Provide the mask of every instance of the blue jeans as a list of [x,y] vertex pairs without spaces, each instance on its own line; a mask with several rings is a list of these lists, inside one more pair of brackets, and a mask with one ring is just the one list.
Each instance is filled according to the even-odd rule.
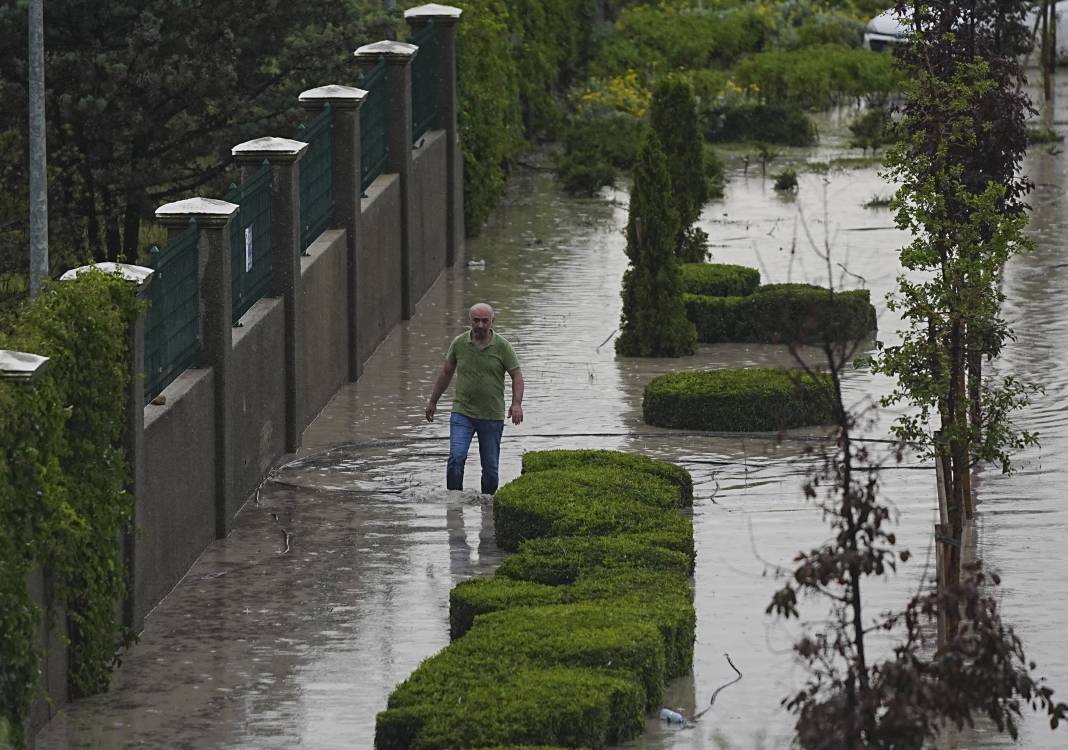
[[450,453],[447,465],[447,490],[463,490],[463,481],[464,469],[473,435],[477,434],[482,471],[481,480],[481,491],[485,494],[495,494],[499,483],[499,462],[500,446],[504,425],[503,420],[488,420],[474,419],[453,411],[450,418]]

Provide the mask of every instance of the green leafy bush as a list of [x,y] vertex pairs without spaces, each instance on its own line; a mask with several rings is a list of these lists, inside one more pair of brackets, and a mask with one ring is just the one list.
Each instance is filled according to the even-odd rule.
[[686,470],[673,463],[656,460],[640,454],[607,450],[578,449],[576,450],[554,450],[528,451],[522,455],[522,473],[542,471],[551,469],[596,468],[606,468],[627,473],[633,472],[650,474],[673,484],[678,488],[678,507],[692,507],[693,493],[692,477]]
[[733,79],[741,88],[757,92],[760,102],[814,109],[824,109],[845,100],[884,99],[900,87],[901,79],[891,55],[828,44],[796,50],[769,50],[747,57],[736,64],[731,71]]
[[566,470],[560,469],[524,474],[497,492],[494,504],[494,518],[498,546],[515,551],[524,540],[550,536],[601,536],[628,532],[693,531],[690,521],[674,511],[677,493],[674,486],[658,478],[644,474],[625,474],[609,470]]
[[866,152],[869,148],[874,152],[886,145],[897,141],[898,137],[889,110],[883,107],[876,107],[863,111],[847,125],[851,133],[850,146],[856,148],[861,148]]
[[751,294],[760,286],[760,275],[757,269],[740,265],[704,263],[686,263],[679,266],[681,272],[684,292],[693,295],[720,296],[743,296]]
[[631,69],[650,74],[662,74],[670,71],[728,66],[743,55],[764,48],[775,20],[755,5],[742,5],[724,10],[653,4],[629,6],[621,12],[611,34],[605,39],[590,65],[593,75],[612,76]]
[[706,138],[712,142],[731,142],[754,141],[793,146],[810,146],[818,139],[815,125],[799,106],[788,104],[760,104],[750,102],[715,104],[703,113],[703,126]]
[[549,604],[600,601],[605,606],[626,606],[628,610],[641,612],[641,619],[655,622],[665,642],[668,678],[685,674],[692,662],[695,622],[689,573],[672,568],[637,567],[618,563],[614,568],[590,567],[570,585],[539,585],[498,575],[466,582],[457,586],[450,597],[450,633],[454,640],[466,633],[479,615],[500,610]]
[[832,400],[830,396],[831,382],[829,376],[777,369],[748,368],[669,373],[656,378],[645,387],[643,402],[643,419],[649,424],[665,427],[729,431],[768,431],[833,422]]
[[93,271],[73,281],[52,284],[17,313],[11,330],[0,333],[0,347],[36,353],[51,358],[46,371],[32,384],[0,388],[0,626],[0,716],[8,720],[18,740],[38,678],[38,656],[35,652],[36,625],[40,616],[26,589],[28,572],[37,566],[47,570],[52,581],[55,607],[65,612],[71,640],[69,680],[74,696],[105,689],[119,650],[131,635],[117,623],[115,613],[125,591],[125,574],[119,538],[130,522],[133,501],[125,492],[128,470],[122,446],[128,378],[127,331],[139,308],[129,285],[116,277]]
[[[423,704],[395,705],[391,695],[389,708],[376,716],[375,750],[450,750],[454,748],[529,743],[600,749],[611,743],[634,736],[641,727],[645,697],[639,685],[623,673],[574,667],[548,667],[534,666],[518,669],[509,660],[472,659],[468,656],[447,671],[428,659],[413,676],[425,670],[439,670],[446,676]],[[440,654],[451,654],[451,646]]]
[[796,192],[799,186],[797,172],[791,168],[786,168],[772,176],[774,180],[773,189],[780,192]]
[[576,582],[580,576],[594,569],[603,570],[622,568],[664,571],[687,574],[692,573],[694,561],[693,536],[688,536],[684,524],[670,530],[639,533],[631,532],[594,537],[555,537],[531,539],[523,542],[518,553],[505,560],[496,572],[501,576],[550,585],[570,584]]
[[829,341],[845,341],[861,339],[876,329],[875,311],[868,290],[852,290],[832,293],[824,288],[802,284],[773,284],[759,287],[754,294],[746,296],[717,297],[689,294],[683,295],[688,316],[697,328],[700,341],[704,343],[735,342],[753,342],[799,344]]
[[545,3],[528,0],[462,0],[463,22],[458,25],[458,122],[464,157],[464,207],[466,232],[476,235],[501,197],[510,164],[525,147],[527,137],[542,137],[557,134],[564,120],[556,97],[582,63],[590,43],[595,7],[590,3],[555,0]]

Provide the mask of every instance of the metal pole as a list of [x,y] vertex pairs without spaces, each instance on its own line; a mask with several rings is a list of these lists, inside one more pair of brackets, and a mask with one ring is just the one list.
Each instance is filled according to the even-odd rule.
[[48,250],[47,171],[45,117],[43,11],[43,0],[29,0],[29,118],[30,192],[30,263],[29,284],[31,297],[35,297],[40,291],[49,273]]

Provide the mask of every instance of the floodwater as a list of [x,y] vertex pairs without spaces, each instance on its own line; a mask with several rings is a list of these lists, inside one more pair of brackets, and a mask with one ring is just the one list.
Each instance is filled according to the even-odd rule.
[[[462,329],[467,308],[476,301],[490,301],[498,311],[497,329],[515,343],[528,382],[524,425],[506,427],[502,453],[502,482],[518,476],[523,451],[589,447],[638,451],[683,464],[695,477],[697,643],[693,675],[671,684],[666,703],[691,716],[707,706],[714,689],[735,677],[723,655],[728,653],[745,677],[719,693],[713,708],[688,728],[672,728],[651,717],[645,734],[624,746],[643,750],[788,747],[792,720],[778,702],[805,679],[789,648],[807,621],[817,625],[826,614],[822,602],[804,602],[802,625],[765,616],[779,566],[829,537],[828,529],[800,491],[808,466],[801,453],[821,437],[817,429],[795,430],[784,437],[694,434],[648,427],[641,422],[641,388],[656,374],[678,369],[792,364],[782,348],[760,345],[704,345],[695,356],[674,360],[616,359],[610,339],[618,323],[627,194],[621,189],[587,201],[563,198],[545,173],[524,170],[514,177],[507,199],[480,238],[468,242],[468,263],[448,271],[372,357],[361,380],[342,389],[306,433],[303,452],[279,468],[238,518],[231,537],[210,546],[186,577],[147,619],[141,642],[129,651],[109,693],[80,701],[51,722],[37,737],[38,748],[370,748],[375,718],[393,687],[448,641],[448,591],[461,580],[490,573],[502,558],[494,543],[490,505],[476,491],[444,492],[448,403],[432,425],[422,418],[426,395],[449,338]],[[1068,155],[1037,146],[1025,166],[1036,182],[1032,230],[1039,247],[1006,268],[1007,314],[1019,337],[997,367],[1046,386],[1019,420],[1042,434],[1042,446],[1019,455],[1015,476],[984,471],[978,479],[978,556],[1003,575],[1002,610],[1062,699],[1068,694],[1068,578],[1066,486],[1068,359],[1062,344],[1068,331],[1068,218],[1064,205]],[[860,204],[891,191],[872,168],[802,174],[797,197],[778,197],[756,169],[733,156],[726,200],[709,205],[702,218],[716,261],[758,266],[764,281],[826,282],[829,268],[812,247],[830,246],[835,285],[871,288],[883,342],[895,342],[898,323],[883,302],[897,275],[896,249],[905,243],[886,209],[866,209]],[[915,457],[881,471],[882,494],[897,510],[899,543],[914,553],[898,574],[868,587],[868,612],[900,606],[930,576],[932,525],[936,518],[934,470]],[[770,168],[844,155],[840,121],[831,118],[818,148],[786,152]],[[889,391],[889,381],[856,368],[846,376],[847,395],[860,409]],[[1042,750],[1068,747],[1068,736],[1028,715],[1019,746]],[[1013,744],[982,723],[945,747],[1006,748]],[[878,411],[866,433],[879,453],[893,413]],[[468,486],[477,486],[477,451],[472,450]]]

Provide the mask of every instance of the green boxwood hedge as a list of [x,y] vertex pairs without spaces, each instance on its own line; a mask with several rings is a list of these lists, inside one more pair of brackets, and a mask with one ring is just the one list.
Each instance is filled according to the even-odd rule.
[[[528,742],[599,750],[620,739],[633,736],[640,731],[645,698],[639,685],[624,673],[575,667],[532,667],[465,684],[441,684],[438,700],[397,707],[392,706],[377,715],[375,744],[376,750],[449,750]],[[472,672],[479,675],[478,665],[473,665]]]
[[664,427],[732,431],[771,431],[809,425],[827,424],[833,420],[830,376],[778,369],[750,368],[669,373],[656,378],[645,387],[643,403],[643,419],[650,424]]
[[[660,705],[666,681],[691,670],[696,621],[690,579],[693,563],[692,524],[677,509],[692,498],[692,480],[682,469],[643,457],[599,451],[553,451],[524,457],[525,475],[504,487],[496,497],[518,521],[511,536],[520,539],[529,523],[552,535],[523,542],[520,551],[505,561],[491,577],[461,583],[450,594],[451,645],[428,659],[389,697],[388,708],[377,716],[375,745],[378,750],[398,750],[491,747],[536,750],[535,746],[601,748],[627,740],[642,731],[646,712]],[[591,519],[597,514],[609,518],[613,534]],[[553,489],[564,501],[553,511]]]
[[720,296],[745,296],[754,293],[760,284],[760,275],[757,269],[739,265],[729,264],[697,263],[685,263],[679,265],[682,278],[684,292],[693,295]]
[[701,343],[745,342],[801,344],[862,339],[876,330],[876,318],[868,290],[854,290],[838,292],[807,284],[771,284],[762,286],[751,295],[721,297],[690,294],[684,294],[687,316],[697,328]]
[[573,583],[585,572],[595,568],[611,569],[620,567],[692,573],[694,560],[692,536],[683,525],[678,525],[673,530],[633,534],[617,534],[593,537],[566,537],[534,539],[523,542],[519,552],[503,562],[497,571],[499,575],[515,579],[553,585]]
[[678,486],[680,507],[692,507],[693,493],[692,479],[686,470],[669,462],[656,460],[640,454],[606,450],[578,449],[576,450],[547,450],[526,452],[522,458],[522,473],[552,469],[575,468],[607,468],[629,472],[634,471],[651,474]]
[[517,550],[521,541],[550,536],[600,536],[613,534],[671,531],[692,535],[692,523],[674,511],[678,495],[676,488],[668,482],[646,473],[614,471],[610,469],[556,469],[524,474],[500,490],[494,499],[494,519],[498,546],[508,550]]

